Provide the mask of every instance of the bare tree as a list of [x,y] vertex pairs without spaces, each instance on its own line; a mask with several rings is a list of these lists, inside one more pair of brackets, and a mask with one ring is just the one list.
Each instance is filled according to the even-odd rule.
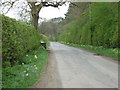
[[[50,0],[49,1],[43,0],[38,1],[36,0],[34,2],[30,2],[30,0],[27,0],[27,4],[29,5],[30,9],[30,11],[32,19],[32,23],[35,27],[37,30],[38,26],[39,13],[43,6],[44,7],[49,7],[50,6],[58,8],[60,6],[61,6],[66,3],[66,1],[60,0],[59,2]],[[15,0],[14,2],[13,0],[11,1],[12,0],[1,3],[5,6],[3,7],[8,6],[9,6],[7,12],[6,13],[13,7],[16,1],[20,1],[19,0]]]

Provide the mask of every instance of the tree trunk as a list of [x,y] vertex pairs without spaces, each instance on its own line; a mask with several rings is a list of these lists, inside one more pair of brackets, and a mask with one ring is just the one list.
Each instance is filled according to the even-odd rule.
[[37,14],[32,14],[32,23],[37,30],[38,26],[39,13],[35,13]]
[[[43,2],[43,0],[41,0],[41,3],[39,4],[38,5],[36,0],[36,2],[28,2],[28,4],[31,10],[32,20],[32,24],[36,27],[34,28],[38,29],[38,25],[39,13],[42,7],[44,6],[49,7],[47,6],[57,7],[62,5],[66,2],[59,3],[61,2],[57,3],[54,4],[53,2],[52,4],[48,2]],[[37,5],[36,6],[36,4],[37,4]]]
[[32,5],[31,10],[32,22],[32,23],[37,30],[38,28],[38,23],[39,17],[39,13],[42,7],[41,4],[37,6],[36,6],[34,2],[32,2],[31,5]]

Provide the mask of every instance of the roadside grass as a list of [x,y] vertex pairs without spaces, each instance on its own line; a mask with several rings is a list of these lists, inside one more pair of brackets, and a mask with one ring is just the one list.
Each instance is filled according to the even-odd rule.
[[40,47],[39,49],[33,51],[28,54],[26,54],[26,56],[22,59],[22,63],[21,64],[17,62],[16,62],[15,66],[11,67],[10,66],[8,67],[3,68],[2,71],[2,88],[27,88],[35,83],[40,77],[41,72],[43,71],[47,62],[48,58],[48,54],[46,50]]
[[81,48],[92,51],[98,54],[111,57],[115,59],[120,59],[119,53],[120,54],[119,50],[120,50],[119,48],[113,48],[115,49],[111,48],[105,48],[101,46],[97,46],[85,45],[72,44],[63,42],[60,42],[63,44],[74,47]]

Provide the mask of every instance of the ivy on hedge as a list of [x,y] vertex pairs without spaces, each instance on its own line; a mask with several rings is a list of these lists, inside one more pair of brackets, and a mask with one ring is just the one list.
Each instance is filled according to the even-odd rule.
[[18,21],[14,19],[7,17],[3,15],[0,15],[1,18],[2,16],[2,57],[3,61],[11,61],[9,62],[19,61],[17,60],[21,61],[21,59],[25,54],[26,53],[32,50],[37,48],[40,44],[40,38],[38,32],[34,27],[34,26],[26,24],[28,23]]

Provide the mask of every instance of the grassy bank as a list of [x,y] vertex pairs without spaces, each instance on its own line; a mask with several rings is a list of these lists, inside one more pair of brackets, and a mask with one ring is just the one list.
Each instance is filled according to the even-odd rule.
[[26,56],[22,59],[22,63],[18,63],[17,61],[13,67],[10,66],[9,62],[4,63],[3,67],[4,66],[3,70],[2,68],[3,81],[2,79],[3,86],[1,87],[6,88],[26,88],[30,86],[36,82],[40,76],[40,73],[43,71],[48,58],[48,54],[46,50],[40,47],[39,49],[33,51],[28,54],[26,54]]
[[111,48],[104,48],[101,46],[97,46],[85,45],[81,45],[73,44],[62,42],[62,44],[63,44],[74,47],[81,48],[92,51],[98,54],[111,57],[115,59],[119,59],[118,58],[120,59],[120,58],[118,54],[120,52],[118,52],[120,49],[116,48],[115,49]]

